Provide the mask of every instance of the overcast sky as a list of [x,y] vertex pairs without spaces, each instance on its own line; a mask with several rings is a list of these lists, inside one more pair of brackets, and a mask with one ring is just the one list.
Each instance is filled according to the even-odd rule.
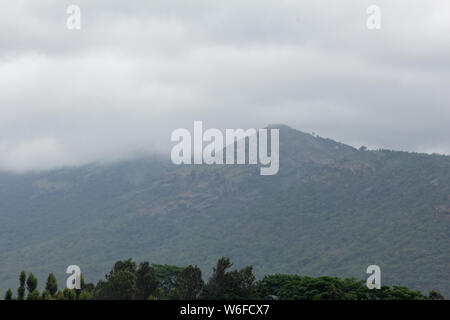
[[[115,160],[170,147],[170,132],[181,127],[192,129],[194,120],[203,120],[205,127],[228,128],[256,128],[275,123],[281,123],[355,146],[450,154],[450,1],[446,0],[370,0],[309,0],[236,0],[88,1],[0,0],[0,169],[15,170],[45,169],[66,165],[76,165],[94,161]],[[382,30],[368,30],[366,9],[372,3],[381,7]],[[81,7],[81,30],[68,30],[66,9],[71,3]]]

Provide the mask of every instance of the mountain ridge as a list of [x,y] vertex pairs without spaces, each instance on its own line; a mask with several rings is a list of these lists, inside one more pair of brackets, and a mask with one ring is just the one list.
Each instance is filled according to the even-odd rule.
[[435,289],[448,296],[450,292],[450,280],[448,275],[450,216],[446,213],[450,205],[450,157],[444,156],[381,150],[360,150],[333,140],[310,135],[285,126],[276,125],[280,130],[280,170],[276,176],[261,177],[255,165],[190,165],[174,166],[167,160],[156,157],[125,161],[106,165],[92,165],[19,175],[2,173],[0,183],[0,287],[14,287],[19,272],[23,269],[35,272],[43,279],[45,275],[54,270],[61,282],[65,277],[65,268],[70,264],[79,264],[89,281],[99,280],[113,260],[133,258],[178,265],[196,263],[208,270],[219,256],[228,256],[244,265],[253,264],[258,277],[270,273],[294,273],[314,276],[321,275],[366,278],[365,269],[369,264],[380,264],[383,280],[390,284],[406,285],[423,291]]

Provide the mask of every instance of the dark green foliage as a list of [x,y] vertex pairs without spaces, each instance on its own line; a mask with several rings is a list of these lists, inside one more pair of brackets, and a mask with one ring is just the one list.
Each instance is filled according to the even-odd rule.
[[[203,283],[201,270],[196,266],[191,265],[185,268],[166,265],[151,265],[147,262],[142,262],[137,269],[136,264],[131,259],[116,262],[112,270],[105,276],[105,280],[101,280],[95,285],[82,283],[81,291],[65,289],[61,291],[54,292],[55,286],[48,286],[41,296],[36,288],[28,294],[27,300],[86,300],[95,299],[120,300],[143,299],[149,300],[162,299],[250,299],[315,300],[324,299],[341,300],[445,300],[444,296],[434,290],[430,292],[428,297],[417,291],[401,286],[388,287],[383,285],[380,290],[370,290],[366,287],[365,282],[352,279],[341,279],[334,277],[320,277],[316,278],[304,276],[279,274],[266,276],[261,281],[255,281],[252,267],[248,266],[239,270],[231,270],[232,264],[229,258],[222,257],[218,261],[207,284]],[[5,294],[5,300],[13,300],[11,288]],[[49,277],[48,283],[53,284],[53,277]],[[31,278],[33,283],[37,283],[37,279]],[[170,291],[165,290],[170,287]]]
[[58,290],[58,287],[56,278],[54,274],[52,273],[50,273],[48,277],[47,282],[45,288],[51,296],[55,296]]
[[28,294],[27,299],[28,300],[40,300],[40,295],[39,290],[35,289],[33,291]]
[[11,289],[9,288],[6,293],[5,296],[4,300],[13,300],[13,293]]
[[167,296],[175,287],[175,283],[178,276],[183,270],[183,268],[177,266],[167,265],[161,265],[155,264],[151,266],[154,268],[155,272],[157,278],[160,283],[160,288],[164,296]]
[[366,286],[364,281],[358,281],[354,279],[346,279],[342,280],[334,277],[322,277],[316,278],[293,275],[271,275],[263,278],[257,285],[257,294],[262,299],[299,300],[422,300],[428,298],[419,292],[403,287],[396,287],[391,288],[384,286],[379,290],[369,290]]
[[25,287],[26,277],[26,273],[25,271],[21,271],[19,278],[19,282],[18,295],[17,299],[20,300],[24,300],[25,296]]
[[30,273],[27,279],[26,283],[29,294],[33,293],[36,289],[38,284],[38,280],[34,275],[33,273]]
[[113,268],[107,276],[106,274],[106,279],[108,280],[114,276],[116,274],[122,272],[126,272],[135,273],[136,271],[136,263],[130,258],[131,259],[116,262]]
[[253,266],[248,266],[238,271],[236,270],[231,273],[231,279],[233,280],[232,284],[233,292],[229,293],[229,298],[234,299],[253,299],[255,296],[255,284],[256,278],[253,273]]
[[430,291],[429,295],[429,299],[432,300],[445,300],[445,297],[441,294],[440,293],[433,290],[431,291]]
[[202,278],[202,273],[200,269],[196,266],[191,265],[182,270],[178,275],[175,282],[175,287],[172,293],[172,298],[177,299],[193,300],[198,298],[201,291],[204,285],[204,282]]
[[128,260],[116,262],[112,270],[105,277],[106,281],[100,281],[95,292],[95,296],[97,299],[114,300],[124,299],[125,300],[129,299],[133,299],[135,295],[136,285],[136,263],[129,259]]
[[81,291],[80,295],[80,299],[82,299],[82,297],[81,296],[86,297],[92,297],[95,291],[95,284],[91,283],[87,283],[85,282],[83,274],[81,274]]
[[213,273],[208,282],[205,286],[201,295],[202,299],[250,299],[254,297],[254,288],[255,278],[252,272],[252,267],[248,266],[240,270],[228,271],[232,266],[232,264],[228,258],[222,257],[217,263],[216,267],[214,268]]
[[123,261],[118,261],[108,275],[106,275],[105,279],[98,282],[94,290],[89,292],[94,292],[94,298],[99,299],[131,299],[146,300],[150,297],[159,298],[167,298],[174,287],[177,276],[183,269],[179,267],[166,265],[150,265],[149,262],[142,262],[136,269],[136,263],[130,259]]
[[93,297],[92,293],[91,292],[91,291],[86,290],[82,290],[79,296],[79,300],[91,300]]
[[55,297],[56,300],[65,300],[64,297],[64,295],[62,291],[60,290],[59,289]]
[[74,300],[76,299],[76,295],[75,291],[67,288],[65,288],[62,293],[62,296],[63,300]]
[[387,286],[382,286],[380,290],[370,290],[370,298],[380,300],[424,300],[428,298],[423,295],[418,291],[412,290],[406,287],[402,286],[393,286],[391,289]]
[[219,299],[224,296],[228,285],[226,275],[227,269],[231,268],[232,264],[228,258],[222,257],[217,263],[216,267],[213,269],[213,273],[203,290],[201,298],[204,299]]
[[[54,298],[54,296],[50,294],[49,290],[45,289],[42,294],[41,299],[44,300],[53,300]],[[55,294],[56,296],[56,293]]]
[[139,265],[139,267],[136,272],[136,286],[135,299],[142,300],[147,300],[149,296],[155,292],[158,287],[160,282],[158,280],[154,268],[150,266],[149,262],[144,262]]
[[135,295],[135,289],[136,277],[134,273],[125,270],[114,273],[105,283],[102,282],[100,286],[100,290],[96,292],[96,299],[115,300],[131,300]]

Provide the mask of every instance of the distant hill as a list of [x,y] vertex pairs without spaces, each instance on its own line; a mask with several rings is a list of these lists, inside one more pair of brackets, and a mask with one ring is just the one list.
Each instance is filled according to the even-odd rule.
[[280,170],[276,176],[260,176],[258,166],[202,165],[173,166],[168,158],[139,159],[108,165],[90,165],[29,174],[0,173],[0,291],[4,292],[8,287],[17,288],[19,270],[31,271],[44,280],[49,272],[55,272],[62,286],[65,282],[65,268],[71,264],[79,265],[88,281],[96,281],[104,276],[114,261],[131,257],[156,263],[179,265],[198,264],[203,270],[210,270],[220,256],[227,256],[243,265],[253,265],[256,276],[278,273],[293,273],[303,275],[366,278],[367,265],[376,264],[381,267],[383,285],[403,285],[425,292],[435,289],[449,297],[450,290],[450,157],[383,150],[373,151],[359,150],[335,141],[314,136],[283,126],[278,126],[280,130]]

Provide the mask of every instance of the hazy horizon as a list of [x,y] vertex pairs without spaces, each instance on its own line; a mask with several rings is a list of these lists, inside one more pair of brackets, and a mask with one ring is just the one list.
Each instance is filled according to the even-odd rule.
[[364,145],[371,149],[377,148],[426,153],[450,154],[450,106],[450,42],[449,2],[442,0],[419,6],[420,1],[376,1],[381,9],[382,26],[381,30],[368,30],[366,26],[368,1],[351,0],[338,4],[329,0],[310,2],[262,0],[215,2],[201,0],[188,5],[182,1],[135,1],[131,3],[120,1],[80,1],[75,2],[81,8],[81,30],[68,30],[66,26],[68,1],[20,1],[3,3],[0,18],[0,170],[22,172],[125,159],[133,155],[168,151],[171,145],[170,133],[177,128],[191,128],[194,120],[202,120],[207,128],[260,128],[272,123],[282,123],[304,132],[317,134],[356,147]]

